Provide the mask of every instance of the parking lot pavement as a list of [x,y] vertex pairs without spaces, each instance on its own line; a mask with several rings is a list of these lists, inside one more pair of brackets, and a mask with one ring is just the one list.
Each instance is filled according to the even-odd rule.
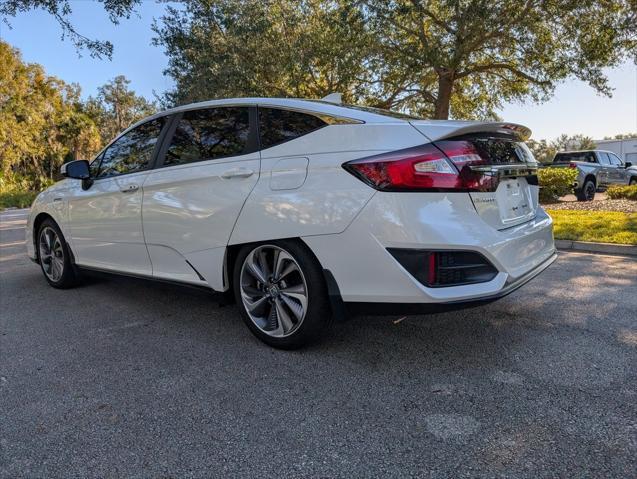
[[7,477],[347,477],[635,477],[637,459],[637,260],[565,252],[545,273],[515,293],[491,305],[465,311],[416,317],[360,317],[336,326],[331,337],[319,345],[297,352],[276,351],[256,341],[243,325],[234,306],[219,307],[213,297],[196,290],[121,278],[90,278],[76,290],[58,291],[47,286],[39,269],[24,256],[24,211],[0,216],[0,477]]

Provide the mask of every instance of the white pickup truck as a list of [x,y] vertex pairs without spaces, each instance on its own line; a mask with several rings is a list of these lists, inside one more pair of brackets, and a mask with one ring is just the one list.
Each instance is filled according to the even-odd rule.
[[596,191],[603,190],[608,186],[615,184],[622,185],[637,184],[637,167],[628,162],[624,163],[618,156],[611,152],[600,150],[588,150],[584,151],[578,151],[558,152],[555,156],[552,166],[577,168],[578,176],[574,186],[575,193],[579,201],[590,201],[594,199]]

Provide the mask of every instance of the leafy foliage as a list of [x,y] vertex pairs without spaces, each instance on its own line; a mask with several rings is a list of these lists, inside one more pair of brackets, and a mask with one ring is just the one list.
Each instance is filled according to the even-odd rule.
[[[88,51],[92,57],[99,58],[105,57],[111,59],[113,48],[111,41],[102,41],[89,38],[79,33],[69,19],[72,13],[71,5],[69,0],[0,0],[0,15],[5,23],[9,25],[8,17],[14,17],[20,13],[38,9],[46,11],[58,22],[62,30],[62,37],[68,36],[78,51],[84,49]],[[135,8],[142,0],[98,0],[103,5],[112,23],[118,24],[120,18],[129,18]]]
[[608,136],[604,137],[604,140],[615,140],[632,139],[637,138],[637,132],[633,133],[630,133],[618,134],[614,136]]
[[630,200],[637,201],[637,185],[623,186],[613,185],[608,188],[606,192],[609,198],[614,199],[625,199]]
[[72,159],[89,158],[121,130],[133,122],[153,111],[154,105],[140,98],[127,88],[128,81],[123,77],[119,77],[102,87],[97,98],[82,103],[79,87],[46,74],[40,65],[23,63],[18,51],[4,42],[0,42],[0,192],[7,193],[32,190],[36,191],[48,185],[56,177],[61,164]]
[[196,0],[187,3],[182,10],[168,6],[166,15],[153,27],[157,35],[153,43],[165,46],[169,61],[167,72],[176,82],[176,89],[167,95],[168,103],[177,104],[219,97],[264,96],[321,97],[335,91],[344,92],[346,101],[360,100],[365,91],[363,86],[369,74],[364,63],[371,44],[370,34],[359,11],[349,2],[329,2],[321,0]]
[[554,220],[554,237],[559,240],[568,240],[637,245],[637,213],[630,213],[599,211],[546,210]]
[[97,98],[90,97],[84,106],[84,110],[96,123],[100,132],[102,143],[106,144],[120,132],[137,121],[156,112],[158,107],[154,102],[150,102],[143,97],[136,95],[128,86],[131,81],[120,75],[99,88]]
[[557,168],[549,167],[538,170],[538,178],[540,187],[540,201],[544,203],[555,202],[561,197],[573,192],[573,186],[578,174],[577,170],[572,168]]
[[182,9],[168,8],[167,13],[154,27],[156,33],[155,44],[164,46],[169,59],[168,74],[175,79],[176,89],[165,98],[169,104],[218,97],[260,95],[267,96],[318,97],[334,91],[343,92],[347,101],[358,100],[372,105],[398,109],[435,118],[496,118],[495,110],[508,101],[546,100],[559,82],[570,76],[584,80],[601,94],[610,94],[611,90],[601,69],[616,65],[634,53],[637,37],[633,23],[635,10],[630,0],[466,0],[261,0],[192,0]]

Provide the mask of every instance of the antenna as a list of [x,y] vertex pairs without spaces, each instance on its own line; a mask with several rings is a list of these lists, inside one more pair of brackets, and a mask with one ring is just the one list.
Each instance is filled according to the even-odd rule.
[[342,102],[342,94],[340,93],[331,93],[321,99],[323,101],[332,103],[337,104],[341,104]]

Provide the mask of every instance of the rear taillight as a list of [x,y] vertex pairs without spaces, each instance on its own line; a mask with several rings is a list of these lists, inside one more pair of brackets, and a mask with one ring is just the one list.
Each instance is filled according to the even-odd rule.
[[578,166],[574,163],[569,163],[568,167],[571,168],[576,169],[577,167]]
[[343,165],[345,169],[376,189],[386,191],[488,191],[493,189],[496,185],[493,177],[470,167],[489,163],[484,159],[470,141],[443,141],[439,142],[373,156],[348,162]]
[[483,256],[477,252],[463,251],[431,251],[412,249],[388,248],[389,253],[413,276],[421,283],[428,287],[445,287],[479,283],[492,280],[497,274],[497,269]]

